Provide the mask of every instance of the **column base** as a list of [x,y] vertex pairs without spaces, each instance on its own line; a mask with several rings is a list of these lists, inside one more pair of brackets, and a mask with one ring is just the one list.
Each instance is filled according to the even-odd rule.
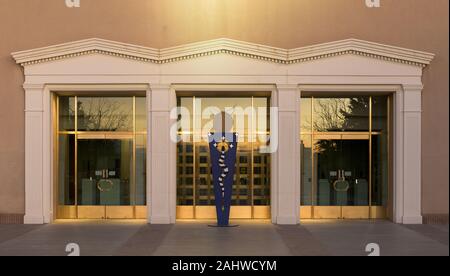
[[410,217],[405,216],[404,215],[402,223],[406,225],[423,224],[423,217],[421,216],[408,216]]
[[278,216],[276,219],[276,224],[281,225],[298,225],[300,223],[298,218],[295,216]]
[[149,224],[160,224],[164,225],[173,224],[171,219],[170,217],[156,216],[152,216],[154,217],[150,217],[148,221],[149,221]]
[[35,225],[40,225],[44,224],[44,217],[42,216],[37,216],[25,215],[24,218],[24,224]]

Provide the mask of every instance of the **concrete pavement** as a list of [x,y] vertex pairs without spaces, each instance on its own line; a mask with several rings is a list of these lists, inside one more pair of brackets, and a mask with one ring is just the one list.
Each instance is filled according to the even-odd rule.
[[81,255],[138,255],[187,256],[191,255],[210,256],[222,255],[227,256],[261,256],[348,255],[363,256],[369,254],[364,251],[368,243],[378,243],[381,255],[405,255],[409,256],[424,255],[449,255],[448,238],[449,240],[448,226],[419,225],[409,226],[397,225],[387,221],[305,221],[299,226],[276,226],[267,221],[234,221],[240,226],[233,228],[218,228],[208,227],[209,221],[179,221],[174,225],[149,225],[144,221],[87,221],[58,221],[53,224],[40,226],[18,225],[0,225],[0,255],[67,255],[65,248],[68,243],[77,243],[80,247]]

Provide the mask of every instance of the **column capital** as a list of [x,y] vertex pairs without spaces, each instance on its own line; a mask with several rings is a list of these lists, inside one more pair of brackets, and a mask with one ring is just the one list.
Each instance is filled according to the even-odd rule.
[[294,84],[277,84],[277,86],[278,94],[277,92],[278,104],[279,112],[296,112],[298,107],[299,103],[298,103],[300,95],[300,91],[298,85]]
[[422,84],[404,84],[403,86],[402,84],[403,91],[407,93],[410,92],[422,92],[422,91],[424,87]]
[[43,84],[24,83],[23,86],[23,87],[25,91],[36,90],[43,90],[45,87],[45,85]]
[[150,84],[150,93],[151,97],[150,101],[151,111],[154,112],[169,112],[171,109],[171,84],[161,84],[157,83],[159,84]]
[[41,112],[42,114],[44,107],[44,103],[43,99],[44,95],[44,91],[45,85],[43,84],[24,84],[23,87],[25,91],[25,111],[26,113],[37,112]]
[[150,84],[150,89],[151,91],[164,90],[168,90],[170,89],[172,85],[170,84],[153,83]]
[[422,111],[422,92],[423,86],[421,85],[404,85],[403,87],[404,93],[404,97],[403,112],[406,113],[421,113]]
[[298,84],[276,84],[277,89],[279,92],[288,91],[298,90],[299,88]]

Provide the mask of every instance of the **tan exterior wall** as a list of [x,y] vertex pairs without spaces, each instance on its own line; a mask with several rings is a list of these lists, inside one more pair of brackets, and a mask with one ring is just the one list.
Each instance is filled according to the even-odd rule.
[[223,37],[286,48],[292,48],[349,38],[355,38],[435,53],[436,57],[431,66],[426,69],[424,75],[422,152],[423,214],[448,214],[449,204],[449,121],[449,84],[448,75],[449,57],[448,0],[381,0],[383,6],[378,9],[367,9],[363,0],[161,0],[81,0],[81,8],[71,9],[66,7],[63,0],[0,0],[0,214],[24,214],[24,98],[22,69],[12,60],[11,52],[29,49],[88,38],[96,37],[145,46],[159,48]]

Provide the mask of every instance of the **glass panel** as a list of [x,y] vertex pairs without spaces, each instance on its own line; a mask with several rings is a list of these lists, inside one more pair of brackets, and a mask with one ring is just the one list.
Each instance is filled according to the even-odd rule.
[[179,139],[185,141],[192,141],[192,137],[191,137],[193,129],[193,113],[194,115],[193,98],[191,97],[177,97],[178,115],[177,121],[178,123],[178,129]]
[[244,141],[244,136],[248,137],[250,131],[252,119],[252,98],[213,98],[215,97],[201,98],[197,97],[195,100],[195,105],[197,120],[199,120],[200,124],[196,124],[196,132],[200,132],[201,136],[206,137],[208,133],[214,131],[213,126],[213,122],[216,115],[224,111],[233,116],[233,121],[232,132],[237,132],[239,135],[239,142]]
[[135,195],[136,193],[135,205],[146,205],[146,176],[147,178],[146,169],[146,155],[147,135],[136,135],[136,151],[135,155],[136,161],[135,160],[136,180],[136,188]]
[[[179,116],[178,120],[180,124],[178,128],[179,137],[184,139],[178,143],[177,184],[177,201],[178,205],[214,206],[214,191],[210,163],[208,142],[204,141],[209,131],[214,131],[213,124],[215,115],[225,111],[233,116],[232,131],[239,133],[236,168],[233,187],[232,204],[244,206],[259,205],[270,205],[270,155],[259,152],[269,146],[270,118],[270,98],[266,97],[251,98],[203,97],[178,97]],[[193,199],[195,193],[195,202]]]
[[[389,100],[388,96],[319,97],[301,98],[301,205],[331,206],[367,206],[371,204],[375,206],[386,206],[388,201],[389,181],[389,118],[388,110]],[[308,125],[312,122],[314,133],[309,135]],[[311,138],[313,142],[313,155],[311,158]],[[370,106],[372,102],[372,118],[370,118]],[[372,197],[369,203],[369,195],[371,191]],[[312,112],[309,108],[312,100]],[[363,209],[345,209],[354,211]],[[308,196],[313,189],[313,196]],[[341,132],[360,132],[358,133],[345,133]],[[369,127],[372,119],[372,129]],[[372,131],[372,137],[368,131]],[[341,212],[341,216],[347,216]]]
[[[177,121],[178,125],[178,137],[179,141],[177,145],[177,205],[188,205],[186,206],[194,205],[194,180],[195,176],[194,171],[194,147],[192,130],[193,131],[193,97],[179,97],[177,100],[177,104],[179,108]],[[201,162],[205,162],[204,157]],[[206,183],[208,180],[202,180]],[[203,168],[202,172],[207,169]]]
[[131,201],[130,194],[131,196],[132,170],[132,148],[133,144],[131,139],[115,140],[78,140],[78,205],[109,205],[113,206],[124,205],[130,205]]
[[78,97],[78,111],[77,115],[78,125],[78,131],[133,131],[133,101],[132,97]]
[[266,147],[267,143],[254,143],[253,159],[253,204],[257,206],[266,206],[270,205],[270,194],[271,161],[271,155],[268,153],[260,153],[260,147],[265,145]]
[[301,98],[301,105],[300,109],[301,117],[301,132],[303,133],[307,133],[312,132],[312,112],[311,108],[312,98]]
[[253,98],[254,114],[253,118],[255,126],[256,133],[257,135],[256,140],[260,143],[268,143],[270,139],[270,98],[264,97],[258,97]]
[[301,206],[312,205],[312,184],[313,180],[312,169],[312,148],[311,135],[301,135],[301,144],[300,148],[301,160],[301,202]]
[[[147,127],[146,116],[146,97],[59,97],[57,114],[59,122],[58,147],[58,205],[100,206],[121,206],[146,205],[146,148],[147,136],[145,132]],[[121,139],[107,136],[113,139],[97,139],[100,137],[94,131],[122,132]],[[83,136],[78,136],[77,145],[75,138],[77,134],[65,135],[61,131],[75,131],[75,119],[78,123],[78,131],[84,131]],[[130,217],[129,208],[120,211],[118,216]],[[134,120],[138,134],[134,133]],[[75,151],[76,147],[78,160],[75,159]],[[133,104],[135,100],[135,111],[133,115]],[[97,210],[108,210],[96,208],[88,211]],[[77,112],[74,111],[77,99]],[[135,134],[135,140],[131,139]],[[77,172],[74,171],[77,164]],[[74,118],[76,112],[78,117]],[[92,135],[92,139],[88,139]]]
[[147,131],[147,117],[146,98],[144,97],[137,97],[135,98],[136,104],[136,115],[135,113],[136,119],[136,131],[139,132],[143,132]]
[[177,205],[193,205],[194,203],[194,164],[194,146],[192,142],[184,142],[182,141],[177,144]]
[[[193,163],[194,168],[195,172],[195,201],[196,205],[200,206],[215,205],[214,198],[215,200],[212,174],[210,164],[209,146],[207,142],[199,142],[195,144],[195,163]],[[190,167],[185,173],[191,173]],[[187,161],[190,161],[189,157]]]
[[374,134],[372,136],[372,205],[377,206],[386,206],[388,197],[389,171],[389,160],[388,143],[389,139],[388,122],[388,96],[381,96],[379,97],[373,97],[373,130]]
[[[250,133],[252,125],[252,98],[230,98],[208,97],[209,98],[195,97],[196,122],[200,122],[196,127],[195,132],[204,137],[210,132],[214,132],[213,124],[215,116],[221,112],[226,112],[231,115],[233,119],[233,123],[231,131],[239,133],[238,140],[237,157],[233,187],[232,198],[232,205],[251,205],[251,188],[252,160],[252,150],[250,140]],[[196,181],[197,185],[196,192],[196,201],[197,205],[214,205],[214,196],[213,183],[210,172],[208,170],[208,176],[198,174]],[[208,148],[203,153],[199,148],[196,160],[198,163],[200,155],[209,156]],[[198,147],[207,146],[207,143],[202,143]],[[208,157],[208,167],[211,164]]]
[[313,103],[314,132],[332,132],[355,131],[369,131],[369,107],[370,97],[360,96],[361,97],[337,98],[314,98]]
[[253,121],[256,126],[256,136],[253,145],[253,205],[258,206],[266,206],[270,205],[270,195],[271,159],[271,154],[265,153],[267,148],[270,147],[270,98],[266,97],[255,97],[253,100],[254,112]]
[[59,104],[58,102],[59,108],[58,113],[59,119],[58,117],[59,123],[59,130],[62,131],[75,131],[75,97],[59,97]]
[[75,135],[59,135],[58,164],[58,183],[59,205],[75,205],[75,151]]
[[[252,170],[252,144],[248,142],[243,142],[249,140],[249,137],[244,137],[244,141],[239,143],[238,143],[236,159],[235,171],[233,187],[232,201],[232,205],[250,206],[251,204],[252,186],[251,182]],[[253,169],[257,169],[255,166]]]
[[317,206],[365,206],[369,205],[368,199],[369,195],[369,175],[368,171],[369,165],[369,140],[316,140],[314,145],[315,151],[317,186]]

